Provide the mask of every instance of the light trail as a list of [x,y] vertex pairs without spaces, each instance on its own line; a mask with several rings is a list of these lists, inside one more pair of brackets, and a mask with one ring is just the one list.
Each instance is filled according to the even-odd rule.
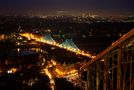
[[66,78],[67,80],[70,79],[71,81],[71,78],[77,78],[78,76],[78,70],[77,70],[73,67],[67,67],[69,66],[65,67],[63,66],[59,63],[53,60],[50,60],[52,61],[48,63],[48,65],[41,70],[41,73],[47,75],[48,76],[50,80],[51,88],[54,88],[55,82],[54,83],[54,78]]
[[52,75],[49,71],[48,69],[44,69],[45,74],[49,77],[52,90],[54,90],[54,87],[55,83],[53,79]]
[[27,40],[33,40],[47,44],[58,47],[64,49],[65,49],[76,54],[84,56],[91,58],[95,58],[96,57],[92,55],[83,51],[83,50],[76,49],[68,46],[63,46],[60,44],[56,42],[52,42],[48,40],[44,40],[46,39],[42,36],[35,35],[30,33],[24,33],[20,34],[20,35],[25,37],[29,39]]

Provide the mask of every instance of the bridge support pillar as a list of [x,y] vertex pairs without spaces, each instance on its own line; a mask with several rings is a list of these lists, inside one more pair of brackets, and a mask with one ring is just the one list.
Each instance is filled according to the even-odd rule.
[[107,55],[104,59],[104,77],[103,75],[104,79],[103,84],[104,82],[103,86],[103,90],[107,90],[107,78],[108,72],[107,59]]
[[99,64],[97,64],[96,67],[96,90],[99,90]]
[[118,59],[117,64],[117,86],[116,90],[121,90],[121,65],[122,53],[122,48],[120,46],[118,49],[118,57],[117,61]]

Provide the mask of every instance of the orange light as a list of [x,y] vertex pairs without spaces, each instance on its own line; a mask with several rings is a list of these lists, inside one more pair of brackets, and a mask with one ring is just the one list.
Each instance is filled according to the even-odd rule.
[[32,39],[39,42],[45,43],[51,45],[56,46],[60,48],[62,48],[75,53],[81,55],[91,58],[95,58],[93,57],[92,56],[92,55],[88,53],[86,53],[82,50],[77,50],[74,48],[63,46],[58,43],[54,42],[51,42],[47,40],[43,39],[43,36],[38,36],[33,34],[27,33],[22,33],[21,35],[29,39],[30,41]]

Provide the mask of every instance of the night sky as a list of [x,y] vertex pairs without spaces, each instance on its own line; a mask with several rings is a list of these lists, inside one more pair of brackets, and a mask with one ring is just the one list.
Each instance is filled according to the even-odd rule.
[[118,14],[130,14],[128,15],[134,14],[134,0],[1,0],[0,3],[0,9],[1,13],[6,12],[13,12],[11,11],[18,12],[22,12],[24,13],[28,11],[38,11],[38,13],[46,13],[46,14],[50,12],[61,11],[78,12],[92,12],[100,14]]

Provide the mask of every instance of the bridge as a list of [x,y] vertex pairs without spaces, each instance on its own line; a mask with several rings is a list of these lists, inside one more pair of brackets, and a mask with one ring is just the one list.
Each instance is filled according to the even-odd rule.
[[79,55],[85,56],[89,58],[93,58],[96,56],[91,55],[91,54],[79,49],[74,43],[72,40],[73,39],[68,39],[66,40],[62,43],[61,44],[56,42],[55,41],[51,36],[52,35],[48,34],[44,36],[37,35],[30,33],[21,33],[20,35],[25,37],[29,40],[34,40],[38,42],[39,42],[53,46],[60,47],[58,48],[64,49],[68,51],[72,52]]
[[87,72],[86,89],[89,90],[134,90],[134,29],[129,32],[121,37],[120,39],[115,42],[113,42],[111,46],[110,46],[99,54],[94,58],[90,61],[82,66],[80,69],[80,73],[85,72]]

